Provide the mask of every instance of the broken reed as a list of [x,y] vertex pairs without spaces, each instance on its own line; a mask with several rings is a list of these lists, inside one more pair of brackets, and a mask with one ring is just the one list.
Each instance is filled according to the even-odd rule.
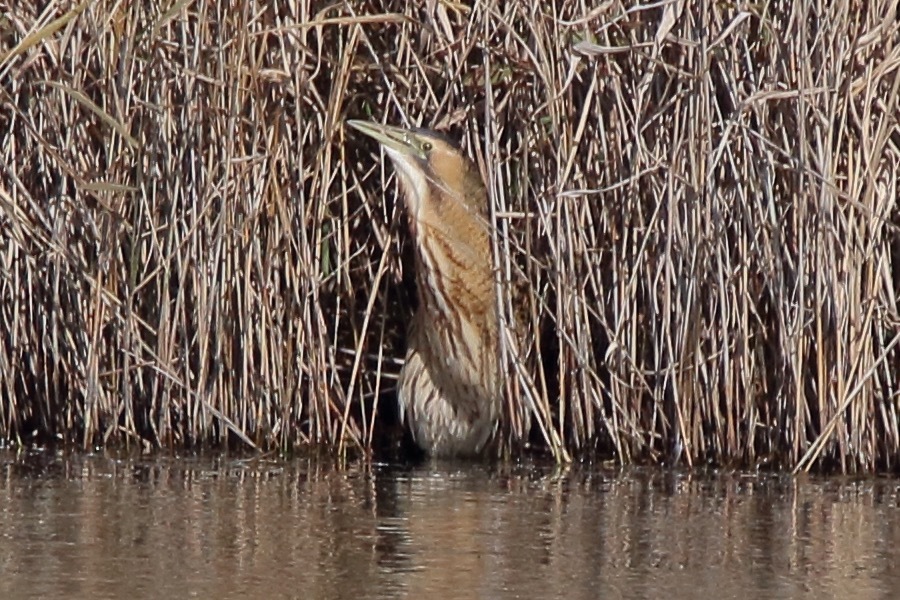
[[197,445],[239,438],[262,447],[326,444],[369,448],[380,428],[371,406],[390,400],[409,316],[407,240],[389,170],[380,166],[373,146],[343,129],[345,117],[421,123],[463,140],[490,180],[504,311],[524,315],[529,336],[507,336],[512,440],[523,409],[532,411],[533,441],[563,458],[594,450],[620,459],[872,470],[897,468],[900,361],[898,182],[900,178],[900,32],[893,0],[818,2],[605,3],[594,9],[578,2],[433,3],[299,2],[140,3],[1,3],[0,38],[0,435],[14,443],[56,437],[86,445],[138,441],[149,446]]

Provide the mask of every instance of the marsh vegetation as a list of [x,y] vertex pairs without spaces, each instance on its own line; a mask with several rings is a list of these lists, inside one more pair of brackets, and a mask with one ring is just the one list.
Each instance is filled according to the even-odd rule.
[[502,433],[504,446],[530,434],[530,446],[563,459],[597,453],[619,460],[834,468],[846,471],[896,469],[900,451],[900,314],[900,212],[900,25],[894,0],[815,2],[487,2],[290,2],[24,2],[0,3],[0,437],[14,443],[56,438],[85,446],[114,443],[167,447],[235,443],[274,448],[323,445],[365,451],[375,444],[400,364],[410,309],[408,247],[391,168],[381,168],[376,147],[342,126],[348,117],[427,126],[458,140],[485,173],[491,197],[497,277],[506,318],[524,317],[528,336],[504,338],[509,426]]

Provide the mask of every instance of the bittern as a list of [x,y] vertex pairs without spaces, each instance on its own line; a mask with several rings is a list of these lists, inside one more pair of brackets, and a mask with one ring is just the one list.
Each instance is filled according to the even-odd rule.
[[414,442],[427,453],[436,456],[460,456],[480,454],[492,436],[499,418],[502,388],[500,358],[497,292],[494,285],[486,187],[476,166],[452,143],[440,134],[422,129],[408,129],[359,121],[348,121],[349,125],[377,140],[393,162],[404,198],[409,227],[415,250],[416,282],[418,306],[410,324],[405,362],[399,374],[398,391],[401,419],[408,422]]

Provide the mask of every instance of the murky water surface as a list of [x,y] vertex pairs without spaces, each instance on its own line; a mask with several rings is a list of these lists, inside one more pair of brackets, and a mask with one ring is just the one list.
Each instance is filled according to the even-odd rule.
[[598,598],[899,598],[900,590],[900,481],[893,479],[812,479],[734,474],[702,475],[654,470],[612,470],[574,468],[564,471],[533,464],[500,467],[475,464],[430,464],[414,467],[360,465],[338,470],[321,462],[300,460],[290,462],[220,458],[152,459],[0,453],[0,598],[274,598]]

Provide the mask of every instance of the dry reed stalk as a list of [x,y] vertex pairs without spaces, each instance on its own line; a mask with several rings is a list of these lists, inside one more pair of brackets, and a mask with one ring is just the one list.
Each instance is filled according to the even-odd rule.
[[0,4],[0,326],[0,435],[11,441],[56,437],[85,445],[136,440],[151,447],[234,441],[270,448],[314,444],[372,448],[379,401],[394,385],[408,315],[406,239],[397,210],[371,191],[394,188],[388,171],[373,173],[372,146],[343,131],[345,117],[367,117],[436,127],[462,139],[487,176],[492,197],[497,267],[506,319],[524,318],[529,335],[503,337],[510,365],[508,443],[512,446],[532,423],[533,439],[562,459],[596,449],[620,459],[858,470],[897,469],[900,356],[898,193],[900,178],[900,30],[895,2],[606,2],[597,7],[577,1],[477,3],[474,8],[446,2],[259,3],[35,3]]

